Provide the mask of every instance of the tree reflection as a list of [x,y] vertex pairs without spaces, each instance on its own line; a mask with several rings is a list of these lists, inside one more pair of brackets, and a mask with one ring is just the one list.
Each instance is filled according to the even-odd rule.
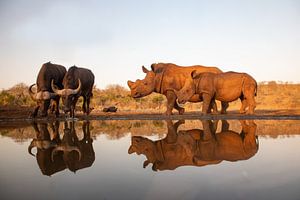
[[133,136],[131,139],[131,145],[128,150],[128,154],[136,153],[145,155],[147,159],[144,163],[144,169],[148,164],[153,163],[152,168],[154,171],[161,170],[173,170],[181,166],[203,166],[221,163],[224,160],[234,162],[232,161],[246,160],[254,156],[258,150],[258,137],[255,135],[257,127],[253,120],[244,121],[240,121],[242,128],[241,134],[228,129],[229,125],[227,121],[223,120],[221,132],[216,133],[217,125],[218,121],[205,120],[201,121],[203,129],[178,130],[178,127],[185,122],[183,121],[178,121],[174,123],[170,120],[166,121],[168,130],[166,138],[157,141],[153,141],[147,138],[140,136]]
[[[28,148],[28,152],[32,155],[36,157],[37,162],[42,174],[50,176],[54,174],[67,168],[68,169],[73,172],[75,172],[78,170],[92,166],[95,159],[95,153],[92,145],[93,141],[91,137],[90,128],[90,124],[88,121],[84,121],[82,127],[83,135],[83,139],[79,140],[76,131],[75,126],[75,122],[64,122],[63,136],[60,139],[59,128],[60,124],[57,120],[55,123],[34,123],[33,126],[37,137],[32,140]],[[37,151],[35,156],[32,152],[32,149],[36,147]]]

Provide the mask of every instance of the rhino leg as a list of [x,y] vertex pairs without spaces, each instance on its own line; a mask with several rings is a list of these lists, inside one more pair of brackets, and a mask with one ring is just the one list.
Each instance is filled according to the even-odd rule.
[[208,109],[208,113],[211,113],[211,110],[213,114],[218,114],[217,106],[215,100],[212,100]]
[[226,114],[227,112],[227,108],[229,107],[229,103],[227,102],[221,102],[221,114]]
[[244,93],[246,101],[247,101],[247,106],[249,107],[246,113],[247,114],[254,114],[254,110],[256,106],[255,97],[254,99],[255,94],[255,90],[256,90],[254,86],[251,85]]
[[241,98],[241,102],[242,104],[240,109],[239,112],[241,114],[246,112],[246,110],[245,110],[247,107],[248,106],[247,101],[245,98]]
[[181,116],[185,111],[185,109],[179,106],[176,100],[175,99],[174,107],[179,113]]
[[255,97],[251,98],[247,99],[247,100],[249,107],[246,113],[247,114],[254,114],[254,110],[256,106],[256,104],[254,98]]
[[167,104],[167,110],[165,114],[168,115],[172,115],[172,111],[174,107],[176,102],[176,98],[177,98],[174,92],[172,91],[168,91],[166,92]]
[[202,112],[206,114],[208,113],[212,98],[211,95],[204,93],[202,96],[203,99]]

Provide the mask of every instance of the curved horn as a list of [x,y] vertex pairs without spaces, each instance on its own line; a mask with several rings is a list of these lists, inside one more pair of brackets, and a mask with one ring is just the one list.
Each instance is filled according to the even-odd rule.
[[29,94],[34,101],[38,100],[36,98],[36,93],[33,92],[32,89],[33,86],[37,84],[32,84],[29,88],[28,90]]
[[55,155],[57,151],[60,151],[56,148],[52,150],[54,151],[51,152],[51,161],[54,162],[54,155]]
[[35,155],[30,151],[32,151],[32,147],[33,149],[36,145],[35,144],[35,140],[32,140],[32,141],[28,147],[28,153],[33,156],[35,157]]
[[71,94],[76,94],[80,91],[81,87],[81,81],[82,80],[78,79],[78,87],[76,89],[72,90],[71,89]]
[[60,90],[58,88],[54,83],[54,82],[53,78],[51,82],[51,87],[55,94],[60,95],[60,97],[63,93],[64,89]]
[[75,148],[71,151],[76,151],[78,153],[79,157],[78,161],[79,160],[80,161],[82,156],[81,152],[79,148]]

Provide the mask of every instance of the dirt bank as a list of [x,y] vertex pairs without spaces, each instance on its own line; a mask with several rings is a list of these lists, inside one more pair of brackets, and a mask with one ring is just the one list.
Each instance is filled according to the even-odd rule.
[[[76,117],[75,120],[161,120],[170,119],[174,120],[185,119],[205,119],[209,120],[216,119],[224,119],[228,120],[233,119],[244,119],[267,120],[300,120],[300,110],[256,110],[256,113],[253,115],[246,115],[240,114],[236,111],[229,111],[228,114],[209,114],[205,115],[200,112],[187,112],[183,115],[179,115],[176,113],[170,116],[167,116],[160,112],[147,112],[147,113],[130,111],[124,112],[108,113],[93,111],[90,116],[86,116],[81,113],[76,113]],[[51,121],[58,120],[62,121],[67,120],[72,120],[63,114],[58,118],[51,114],[47,117],[38,117],[34,119],[30,118],[30,114],[33,108],[25,107],[14,108],[10,107],[2,107],[0,110],[0,126],[3,127],[8,126],[13,123],[15,126],[22,125],[30,123],[34,121]]]

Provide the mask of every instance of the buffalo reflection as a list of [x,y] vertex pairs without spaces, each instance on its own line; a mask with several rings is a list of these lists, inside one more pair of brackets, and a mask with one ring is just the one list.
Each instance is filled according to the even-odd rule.
[[177,131],[178,127],[185,122],[183,121],[179,121],[174,124],[170,119],[167,123],[168,132],[165,138],[157,141],[153,141],[147,138],[139,136],[133,136],[131,139],[131,145],[128,150],[129,155],[130,153],[144,154],[147,159],[144,163],[143,167],[145,168],[149,163],[153,164],[152,168],[154,171],[161,170],[173,170],[181,166],[203,166],[220,163],[224,160],[229,161],[247,160],[256,154],[258,150],[258,140],[255,134],[257,125],[252,120],[246,121],[240,121],[242,128],[241,134],[228,129],[229,125],[227,121],[222,121],[222,132],[216,133],[217,122],[213,122],[209,120],[202,121],[203,126],[203,130],[199,129],[184,130]]
[[84,134],[83,139],[79,140],[77,136],[75,126],[75,122],[64,122],[63,136],[60,140],[59,127],[59,123],[58,121],[53,124],[51,123],[49,124],[51,131],[49,131],[47,123],[33,124],[33,127],[36,133],[36,138],[32,140],[28,148],[29,153],[34,156],[32,150],[35,146],[37,149],[36,157],[38,165],[42,173],[42,174],[50,176],[54,174],[67,168],[71,171],[75,172],[80,169],[86,168],[92,166],[95,159],[95,153],[92,145],[93,141],[90,134],[89,122],[83,122],[82,129]]

